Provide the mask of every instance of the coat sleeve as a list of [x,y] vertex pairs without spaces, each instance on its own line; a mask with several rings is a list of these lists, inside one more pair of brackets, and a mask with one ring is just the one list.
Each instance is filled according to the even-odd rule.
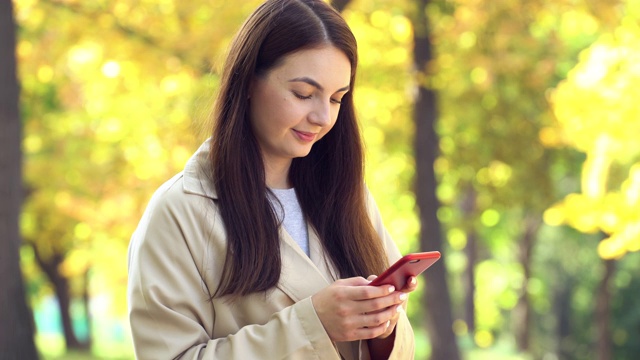
[[[395,330],[395,337],[394,346],[389,358],[390,360],[413,359],[415,343],[412,327],[405,311],[401,311]],[[389,264],[391,264],[398,260],[402,255],[384,225],[377,206],[373,197],[367,189],[366,194],[368,211],[374,227],[384,244]],[[368,348],[365,341],[361,343],[360,359],[369,359]]]
[[184,200],[185,195],[175,184],[154,196],[132,238],[129,251],[128,308],[136,359],[256,359],[266,357],[276,359],[337,359],[338,355],[315,312],[310,297],[274,313],[265,324],[243,326],[236,332],[223,337],[213,338],[213,329],[216,316],[213,302],[209,298],[210,291],[206,287],[200,268],[203,251],[216,251],[214,243],[214,250],[207,250],[216,240],[207,240],[205,236],[212,231],[202,223],[208,220],[203,217],[203,201],[193,204]]

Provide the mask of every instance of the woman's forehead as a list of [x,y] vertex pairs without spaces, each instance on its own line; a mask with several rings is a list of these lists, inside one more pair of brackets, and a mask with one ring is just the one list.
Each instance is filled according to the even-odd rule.
[[340,49],[329,45],[324,47],[301,50],[284,56],[279,65],[272,69],[272,74],[284,81],[299,80],[312,80],[310,81],[300,81],[332,92],[350,85],[351,73],[351,64],[347,56]]

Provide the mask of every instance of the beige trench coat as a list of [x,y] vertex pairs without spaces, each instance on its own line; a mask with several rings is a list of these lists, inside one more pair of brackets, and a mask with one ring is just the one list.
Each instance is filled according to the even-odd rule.
[[[335,270],[327,265],[317,233],[309,226],[310,257],[306,255],[284,229],[280,229],[282,264],[281,278],[278,285],[266,293],[257,293],[232,301],[225,297],[208,300],[219,282],[226,254],[226,241],[223,223],[215,204],[216,194],[208,175],[207,157],[209,145],[206,141],[189,161],[184,170],[159,188],[152,198],[131,240],[129,251],[128,309],[135,350],[137,359],[348,359],[370,359],[365,341],[333,343],[325,332],[309,297],[330,284],[335,276]],[[412,359],[414,348],[413,332],[405,313],[401,312],[396,328],[396,337],[391,359]],[[400,257],[399,251],[384,228],[376,206],[370,196],[369,207],[372,222],[385,244],[390,264]]]

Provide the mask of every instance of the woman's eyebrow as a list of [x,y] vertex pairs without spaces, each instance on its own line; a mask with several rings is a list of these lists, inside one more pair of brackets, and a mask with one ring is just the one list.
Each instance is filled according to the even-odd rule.
[[[308,77],[299,77],[291,79],[290,78],[289,82],[303,82],[315,87],[321,91],[324,91],[324,88],[316,81]],[[348,85],[344,87],[337,90],[336,92],[345,92],[349,90],[350,86]]]

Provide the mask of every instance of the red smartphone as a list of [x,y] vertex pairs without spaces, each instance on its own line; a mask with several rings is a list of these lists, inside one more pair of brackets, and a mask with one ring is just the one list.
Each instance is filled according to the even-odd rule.
[[383,285],[393,285],[397,290],[404,288],[409,277],[418,275],[424,271],[440,259],[441,255],[439,251],[432,251],[430,252],[425,252],[408,254],[401,258],[370,283],[370,285],[376,286]]

